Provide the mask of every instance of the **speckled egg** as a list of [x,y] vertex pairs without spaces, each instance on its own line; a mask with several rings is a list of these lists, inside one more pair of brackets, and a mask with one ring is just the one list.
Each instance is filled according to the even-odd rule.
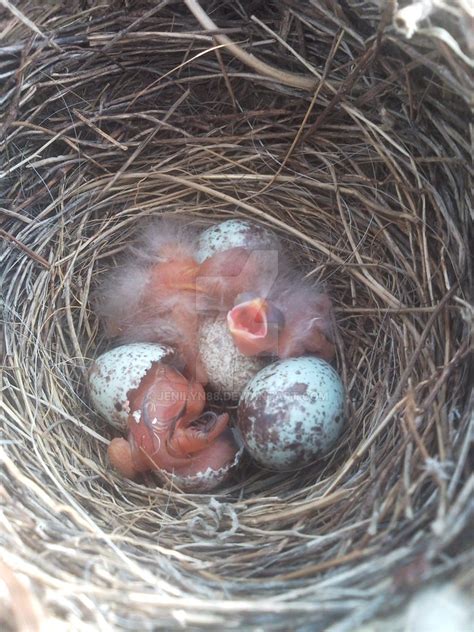
[[201,233],[198,240],[196,259],[201,263],[216,253],[221,252],[236,247],[246,247],[252,249],[279,249],[279,241],[277,236],[273,232],[261,225],[248,220],[238,219],[231,219],[212,226]]
[[267,468],[275,470],[288,470],[297,469],[326,454],[334,445],[342,430],[344,423],[344,388],[337,373],[330,364],[316,357],[305,356],[278,361],[264,368],[248,383],[241,396],[238,409],[238,425],[247,449],[256,461]]
[[143,377],[155,362],[171,360],[174,354],[173,350],[165,345],[149,343],[133,343],[117,347],[108,351],[97,358],[89,369],[89,388],[91,401],[94,409],[109,423],[123,432],[127,431],[127,420],[130,412],[128,398],[129,391],[138,387]]
[[245,386],[269,361],[262,358],[244,356],[237,348],[228,329],[227,322],[223,316],[215,319],[211,318],[204,320],[200,327],[199,334],[199,355],[208,375],[208,387],[225,400],[238,400]]

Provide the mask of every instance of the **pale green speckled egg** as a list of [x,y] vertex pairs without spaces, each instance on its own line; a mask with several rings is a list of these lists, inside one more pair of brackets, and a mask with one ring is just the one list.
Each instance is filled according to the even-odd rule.
[[273,470],[290,470],[302,467],[324,455],[334,446],[344,426],[345,393],[341,380],[334,368],[327,362],[317,357],[305,356],[275,362],[264,368],[247,384],[240,398],[238,410],[238,425],[247,450],[258,463]]
[[278,250],[280,246],[278,238],[273,232],[260,224],[248,220],[240,219],[232,219],[214,225],[202,232],[198,239],[196,259],[201,263],[216,253],[221,252],[236,247],[245,247],[253,250],[258,249],[268,250],[273,249]]

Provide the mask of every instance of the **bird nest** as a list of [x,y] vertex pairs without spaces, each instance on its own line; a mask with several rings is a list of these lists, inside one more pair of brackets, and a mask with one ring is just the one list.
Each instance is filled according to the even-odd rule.
[[[473,322],[469,245],[470,217],[468,112],[471,95],[467,3],[423,3],[424,15],[395,14],[395,3],[296,1],[236,3],[205,2],[2,2],[0,64],[4,89],[1,101],[4,199],[1,222],[4,329],[1,440],[0,622],[3,629],[170,629],[353,630],[405,602],[414,589],[429,582],[454,581],[459,590],[468,591],[472,581],[469,525],[474,487],[469,468],[471,426],[469,356]],[[338,326],[336,366],[347,389],[347,424],[340,442],[326,458],[296,473],[270,473],[246,461],[229,482],[211,494],[190,494],[146,480],[126,481],[109,468],[105,450],[116,431],[93,413],[85,382],[87,366],[108,345],[89,299],[105,271],[114,266],[142,222],[166,212],[203,227],[229,217],[247,217],[274,229],[297,259],[302,273],[321,280],[333,298]]]

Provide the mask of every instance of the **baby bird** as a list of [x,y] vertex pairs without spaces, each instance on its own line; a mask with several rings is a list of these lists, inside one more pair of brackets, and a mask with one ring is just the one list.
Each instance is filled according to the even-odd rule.
[[125,477],[134,478],[137,474],[152,470],[159,470],[183,476],[192,476],[211,467],[218,469],[226,464],[237,453],[237,446],[228,428],[229,416],[226,412],[219,415],[209,412],[203,413],[206,400],[203,387],[197,382],[190,382],[178,371],[172,367],[161,363],[156,363],[141,382],[139,387],[130,393],[129,402],[131,413],[128,420],[128,439],[119,438],[113,439],[109,446],[108,454],[111,464]]
[[268,297],[253,293],[247,293],[236,297],[235,306],[227,313],[227,323],[234,342],[241,353],[249,356],[263,354],[269,354],[282,358],[297,357],[308,353],[316,355],[326,360],[331,360],[334,356],[332,303],[327,294],[321,293],[317,287],[310,282],[301,281],[297,282],[289,276],[278,279]]
[[207,378],[198,356],[197,343],[199,316],[196,307],[196,278],[199,272],[199,266],[194,257],[195,231],[175,220],[161,219],[146,226],[141,237],[130,250],[129,259],[108,275],[96,293],[96,311],[105,323],[107,336],[119,338],[123,342],[159,342],[174,347],[182,357],[185,374],[205,385]]
[[197,280],[198,307],[203,311],[226,312],[233,306],[236,296],[252,291],[262,295],[267,295],[278,276],[278,267],[282,259],[277,250],[251,249],[243,247],[234,247],[227,250],[217,252],[210,257],[200,265]]

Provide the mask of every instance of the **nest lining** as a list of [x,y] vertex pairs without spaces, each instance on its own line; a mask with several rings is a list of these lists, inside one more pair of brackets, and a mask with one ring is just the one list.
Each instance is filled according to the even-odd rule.
[[[179,627],[262,626],[266,629],[344,630],[404,601],[408,587],[449,575],[467,590],[471,557],[464,543],[471,514],[469,467],[470,413],[469,358],[473,313],[470,306],[469,181],[465,63],[437,41],[416,45],[397,36],[371,4],[336,10],[315,1],[305,12],[295,3],[279,2],[277,8],[256,3],[257,21],[240,8],[205,6],[224,34],[286,73],[316,77],[316,90],[308,92],[257,74],[255,69],[226,55],[226,49],[200,27],[183,2],[154,5],[40,9],[25,2],[19,8],[55,45],[33,36],[22,18],[7,16],[5,28],[10,42],[0,57],[7,80],[3,112],[5,204],[1,232],[6,239],[2,253],[5,344],[2,409],[2,499],[6,530],[0,541],[6,576],[26,587],[22,600],[5,600],[18,621],[67,623],[71,628],[168,629]],[[183,216],[201,227],[232,216],[247,217],[271,226],[293,252],[305,273],[321,279],[334,298],[338,323],[338,368],[348,391],[348,423],[340,444],[326,459],[293,475],[267,473],[246,462],[226,487],[209,496],[121,480],[106,464],[106,447],[115,432],[91,411],[84,380],[88,363],[108,345],[88,299],[100,276],[116,263],[141,221],[164,212]],[[1,622],[9,628],[8,607]]]

